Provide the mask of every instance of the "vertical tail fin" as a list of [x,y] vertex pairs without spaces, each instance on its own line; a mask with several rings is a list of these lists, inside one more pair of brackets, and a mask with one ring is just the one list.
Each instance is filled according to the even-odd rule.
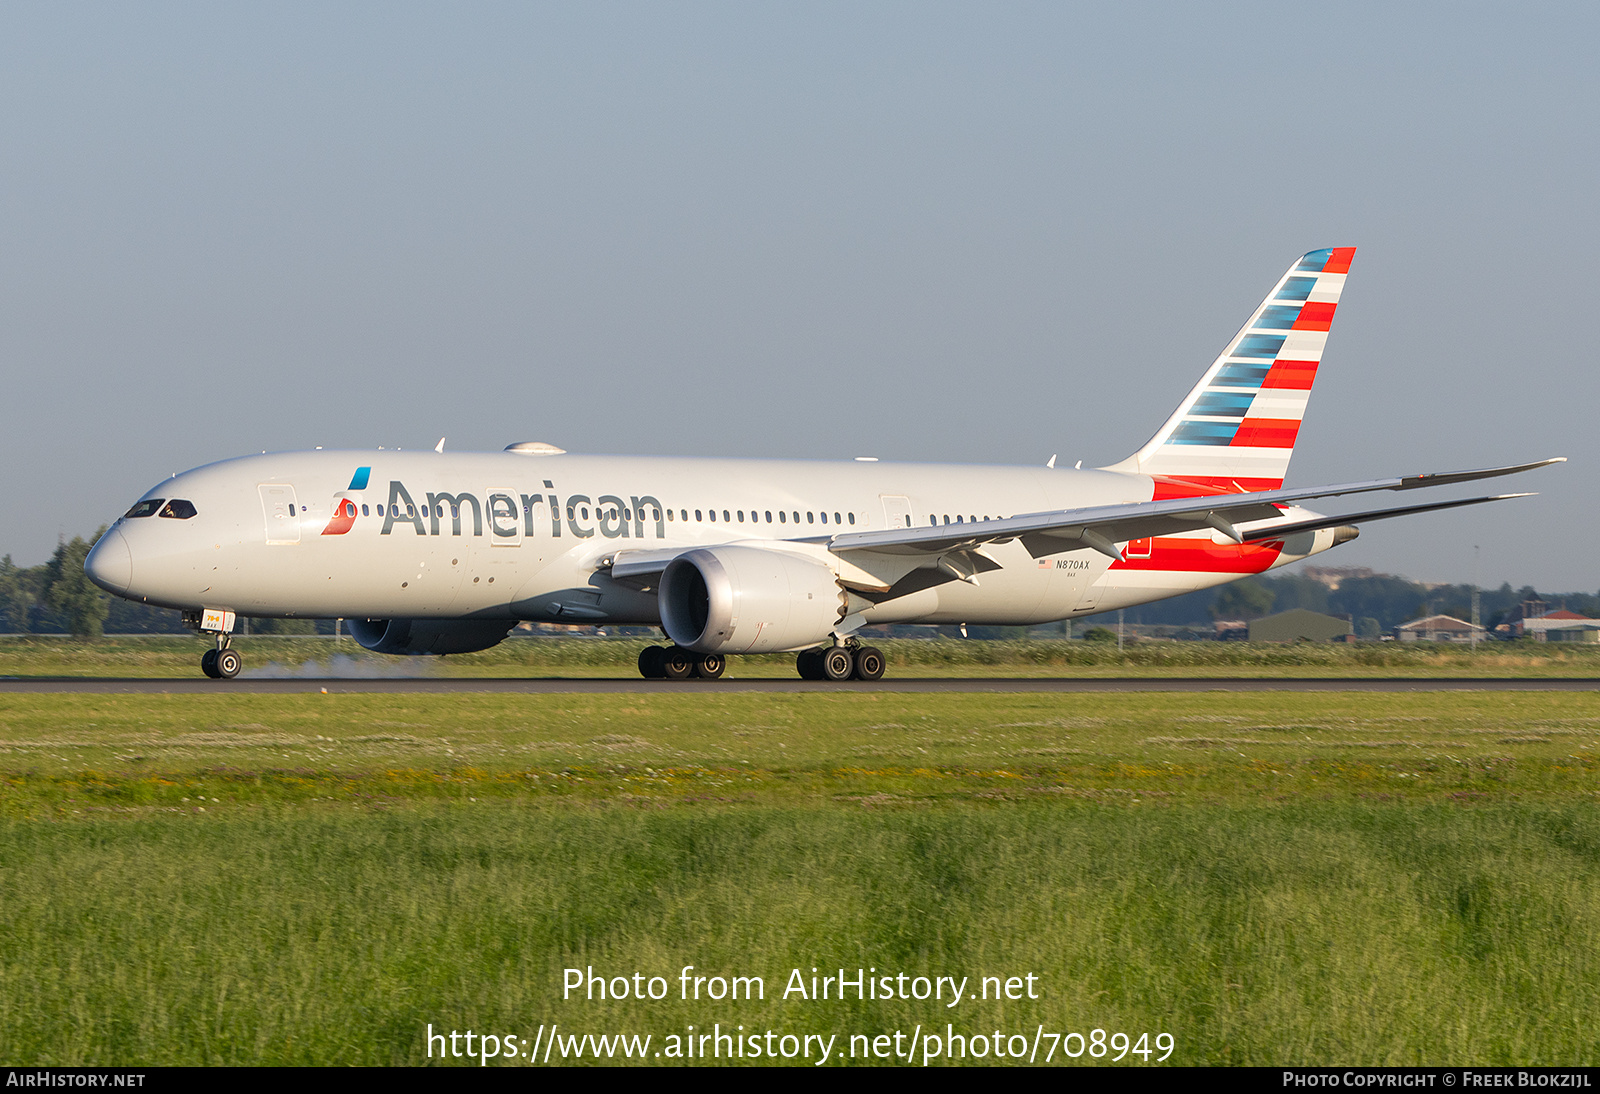
[[1156,435],[1136,453],[1110,469],[1148,474],[1158,479],[1157,497],[1195,492],[1272,490],[1281,487],[1355,247],[1311,251],[1289,269]]

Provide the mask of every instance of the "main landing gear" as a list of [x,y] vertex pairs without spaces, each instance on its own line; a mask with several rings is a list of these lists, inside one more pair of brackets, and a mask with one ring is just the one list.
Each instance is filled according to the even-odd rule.
[[[808,680],[846,680],[875,681],[883,677],[886,667],[886,658],[880,649],[864,645],[841,645],[803,651],[797,655],[796,665],[800,676]],[[638,670],[645,679],[685,680],[692,677],[713,680],[722,676],[726,666],[725,656],[714,653],[701,654],[678,646],[648,646],[638,656]]]
[[876,681],[883,677],[886,667],[886,660],[882,651],[874,647],[845,645],[803,651],[797,655],[796,666],[800,677],[807,680],[847,680]]
[[639,673],[646,679],[684,680],[693,677],[711,680],[721,677],[726,667],[726,658],[720,653],[699,653],[677,646],[668,647],[650,646],[641,651],[638,660]]

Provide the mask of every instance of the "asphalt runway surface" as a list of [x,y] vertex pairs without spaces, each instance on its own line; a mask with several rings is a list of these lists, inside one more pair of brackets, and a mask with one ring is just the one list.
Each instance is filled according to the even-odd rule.
[[667,681],[632,678],[247,678],[219,681],[202,678],[0,678],[0,694],[277,694],[330,693],[430,694],[660,694],[848,692],[959,693],[1226,692],[1323,692],[1522,691],[1567,692],[1600,690],[1600,678],[928,678],[886,679],[876,682],[814,682],[777,678]]

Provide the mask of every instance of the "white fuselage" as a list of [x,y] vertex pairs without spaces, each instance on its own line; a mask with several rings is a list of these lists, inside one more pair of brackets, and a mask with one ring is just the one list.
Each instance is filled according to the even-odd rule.
[[[1130,542],[1122,562],[1083,547],[1036,559],[1016,539],[984,548],[1000,567],[969,580],[900,584],[901,595],[883,595],[907,575],[905,559],[829,552],[827,541],[834,534],[985,520],[1064,509],[1150,501],[1156,488],[1151,476],[1118,472],[969,465],[557,455],[320,450],[251,456],[215,463],[175,476],[145,496],[192,503],[192,517],[124,516],[97,546],[90,567],[97,581],[132,599],[186,610],[221,609],[249,616],[304,617],[501,619],[572,623],[657,624],[660,612],[652,589],[610,577],[609,561],[620,553],[741,544],[801,554],[832,567],[843,587],[865,592],[864,622],[1032,624],[1146,602],[1237,579],[1325,550],[1334,540],[1327,530],[1242,546],[1210,530]],[[1307,515],[1290,506],[1285,519]]]

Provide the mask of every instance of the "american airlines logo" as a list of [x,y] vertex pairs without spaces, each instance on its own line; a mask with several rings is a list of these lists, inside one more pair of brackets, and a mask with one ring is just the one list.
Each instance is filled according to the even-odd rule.
[[[392,480],[389,485],[388,502],[378,510],[383,522],[380,535],[392,535],[397,526],[410,528],[416,535],[468,535],[508,540],[535,534],[535,522],[548,518],[551,537],[561,538],[564,524],[568,535],[582,539],[599,534],[605,538],[665,538],[663,506],[654,496],[572,495],[563,500],[555,494],[496,491],[480,497],[472,493],[425,492],[420,506],[401,481]],[[336,499],[335,514],[323,534],[344,534],[355,523],[356,503],[346,498]]]

